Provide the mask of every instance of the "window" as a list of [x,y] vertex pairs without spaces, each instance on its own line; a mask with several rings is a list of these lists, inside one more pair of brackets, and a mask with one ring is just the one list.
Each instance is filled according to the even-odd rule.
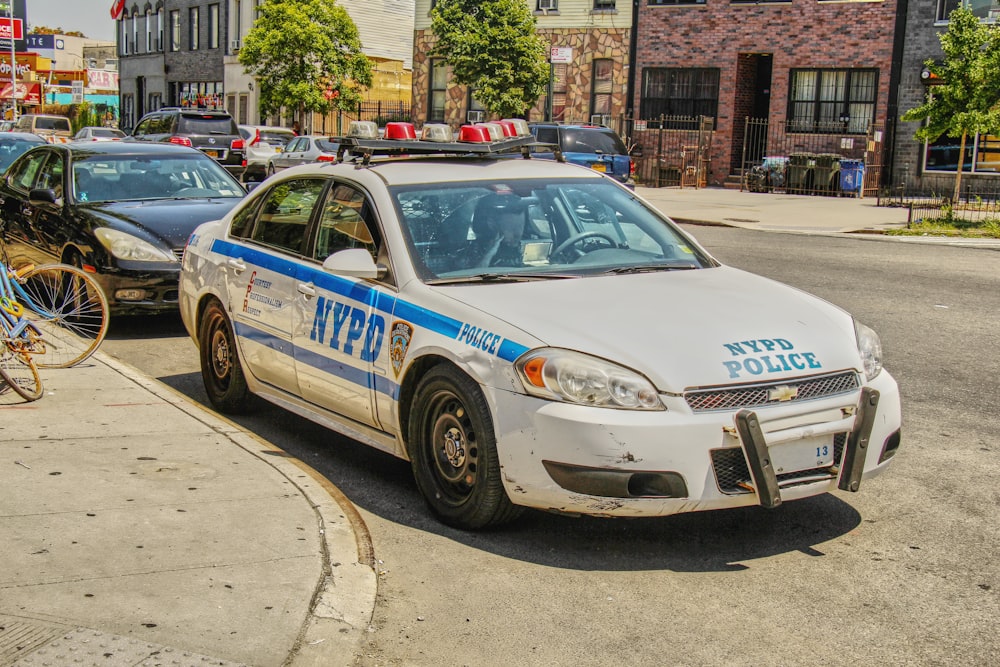
[[593,7],[594,11],[607,11],[616,9],[616,0],[594,0]]
[[377,260],[377,246],[373,233],[374,227],[366,223],[367,209],[363,193],[348,185],[336,184],[330,190],[322,210],[317,237],[313,254],[314,259],[322,261],[332,254],[345,249],[362,248],[368,250],[373,260]]
[[642,119],[654,120],[662,116],[678,116],[693,117],[702,115],[714,118],[717,114],[719,85],[719,70],[715,68],[645,68],[643,74],[640,113]]
[[788,119],[790,132],[845,133],[865,134],[874,118],[877,89],[877,70],[857,69],[853,70],[791,70],[791,77]]
[[217,3],[209,6],[208,49],[219,49],[220,12],[220,7]]
[[271,190],[263,203],[251,239],[265,245],[300,254],[305,243],[308,225],[314,208],[326,184],[326,180],[302,178],[284,182]]
[[964,6],[972,11],[974,15],[983,20],[995,21],[1000,14],[1000,0],[937,0],[937,21],[941,22],[948,21],[949,16],[952,11],[960,6]]
[[467,94],[466,108],[468,109],[466,120],[468,122],[481,122],[487,119],[487,113],[484,106],[476,99],[476,89],[469,87]]
[[704,5],[706,0],[648,0],[648,6],[685,5]]
[[170,29],[170,51],[180,51],[180,33],[181,29],[180,24],[180,14],[179,10],[171,10],[170,15],[171,22]]
[[164,10],[161,6],[157,11],[157,51],[164,51]]
[[120,22],[120,51],[121,55],[128,55],[130,52],[128,46],[128,32],[126,19],[123,18]]
[[537,0],[536,11],[558,11],[558,0]]
[[[962,173],[1000,173],[1000,135],[980,135],[967,136],[962,167]],[[961,145],[960,138],[953,138],[943,135],[936,141],[926,145],[924,171],[956,173],[958,167],[958,159]]]
[[611,110],[613,72],[613,61],[609,59],[594,59],[593,64],[592,90],[591,97],[591,115],[609,115]]
[[445,110],[447,86],[447,68],[443,59],[431,59],[430,65],[429,100],[428,121],[433,122],[443,122],[445,119]]
[[131,41],[133,54],[139,52],[138,13],[137,11],[131,15],[131,27],[132,39]]
[[153,51],[152,34],[152,14],[151,10],[147,10],[145,16],[145,50],[147,53]]
[[199,27],[200,7],[193,7],[189,9],[189,50],[197,50],[200,48],[199,43]]

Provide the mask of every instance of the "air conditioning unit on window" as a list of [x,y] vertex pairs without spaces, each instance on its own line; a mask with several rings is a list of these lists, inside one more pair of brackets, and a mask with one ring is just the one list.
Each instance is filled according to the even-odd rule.
[[232,53],[236,53],[240,51],[241,45],[241,40],[237,38],[232,40],[230,50]]
[[591,116],[590,120],[590,124],[593,125],[608,126],[611,120],[611,116],[606,114],[597,114]]
[[472,123],[476,123],[483,122],[485,115],[483,111],[479,110],[472,110],[467,112],[467,122]]
[[538,0],[538,9],[543,11],[554,10],[558,10],[558,0]]

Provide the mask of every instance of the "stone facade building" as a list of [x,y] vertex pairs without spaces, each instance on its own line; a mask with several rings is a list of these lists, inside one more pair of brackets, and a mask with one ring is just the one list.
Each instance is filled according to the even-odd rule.
[[[553,119],[568,122],[604,122],[622,117],[626,110],[632,24],[632,2],[625,0],[524,0],[536,16],[538,33],[551,45],[555,62],[550,65],[551,104],[549,94],[543,95],[528,115],[529,120]],[[419,124],[426,122],[444,122],[456,127],[470,119],[487,118],[482,108],[465,87],[454,83],[446,66],[429,54],[437,41],[430,29],[432,0],[417,0],[416,7],[413,65],[413,120]]]

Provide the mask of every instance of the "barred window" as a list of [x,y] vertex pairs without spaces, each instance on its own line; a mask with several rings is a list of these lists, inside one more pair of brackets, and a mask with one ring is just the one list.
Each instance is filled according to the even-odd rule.
[[864,134],[874,120],[878,71],[869,69],[853,69],[849,70],[791,70],[788,117],[790,131],[812,133],[841,133]]
[[664,116],[680,116],[693,117],[702,115],[714,118],[717,114],[720,70],[716,68],[645,68],[643,74],[640,107],[641,119],[654,120]]

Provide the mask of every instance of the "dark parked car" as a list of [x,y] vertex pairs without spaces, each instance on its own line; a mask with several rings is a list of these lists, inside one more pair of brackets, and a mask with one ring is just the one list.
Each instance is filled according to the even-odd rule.
[[234,119],[225,111],[190,109],[174,107],[165,107],[142,116],[127,141],[163,142],[196,148],[221,164],[238,179],[244,170],[245,144]]
[[147,313],[176,309],[180,261],[187,238],[198,224],[222,217],[246,195],[243,186],[213,160],[188,147],[117,142],[80,142],[39,146],[22,154],[0,180],[0,238],[13,265],[65,262],[92,272],[106,293],[112,313]]
[[[565,125],[548,122],[529,122],[529,128],[538,141],[559,146],[564,158],[568,162],[585,166],[613,177],[621,183],[629,183],[632,174],[633,164],[628,150],[619,135],[611,128],[594,125]],[[540,148],[533,151],[538,158],[554,157],[553,152]]]
[[32,133],[9,131],[11,132],[0,132],[0,173],[2,173],[15,159],[28,150],[38,145],[47,143],[44,139],[37,135]]

